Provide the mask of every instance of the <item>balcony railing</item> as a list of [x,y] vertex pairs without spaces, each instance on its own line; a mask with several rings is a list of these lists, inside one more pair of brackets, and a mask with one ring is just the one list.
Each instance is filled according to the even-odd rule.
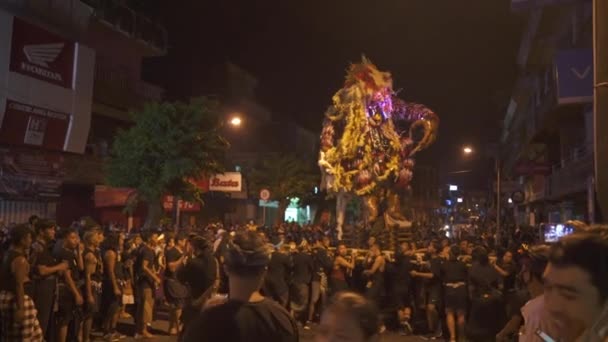
[[155,23],[149,19],[115,0],[82,0],[94,8],[96,16],[101,22],[125,34],[154,49],[159,53],[164,54],[167,48],[167,32],[163,27]]
[[93,16],[110,27],[136,40],[154,50],[154,54],[165,54],[167,49],[167,32],[163,27],[124,5],[117,0],[1,0],[0,6],[20,15],[37,17],[41,20],[52,24],[62,31],[68,37],[74,35],[74,31],[84,33],[87,29],[90,21]]
[[15,15],[33,18],[37,21],[43,22],[54,27],[54,29],[60,31],[63,36],[75,39],[81,34],[87,31],[93,12],[93,8],[86,2],[82,2],[79,0],[2,0],[0,3],[0,8],[6,8]]

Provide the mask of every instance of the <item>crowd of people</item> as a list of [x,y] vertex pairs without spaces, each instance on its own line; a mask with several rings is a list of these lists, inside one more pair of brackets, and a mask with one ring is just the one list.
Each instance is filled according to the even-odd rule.
[[521,241],[511,237],[509,246],[497,245],[489,234],[455,239],[431,235],[425,240],[401,242],[395,251],[383,250],[374,236],[369,236],[367,249],[355,249],[335,240],[326,227],[289,224],[268,228],[257,227],[253,224],[225,227],[217,223],[198,230],[175,232],[164,230],[129,233],[85,221],[58,230],[52,221],[34,218],[28,223],[11,228],[0,271],[0,333],[3,341],[90,341],[93,332],[101,332],[104,340],[115,341],[125,338],[115,330],[119,317],[133,315],[137,338],[152,338],[149,328],[160,303],[168,309],[169,333],[184,341],[298,341],[300,330],[313,329],[318,341],[375,341],[388,329],[404,335],[423,335],[427,340],[468,341],[604,341],[608,324],[606,301],[608,294],[608,230],[576,224],[575,232],[550,245],[537,241]]

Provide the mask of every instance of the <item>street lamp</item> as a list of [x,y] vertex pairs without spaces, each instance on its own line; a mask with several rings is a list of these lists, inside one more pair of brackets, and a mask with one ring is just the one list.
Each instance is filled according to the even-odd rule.
[[[497,152],[494,157],[496,177],[496,194],[497,192],[496,199],[496,241],[498,244],[501,230],[501,221],[500,217],[501,209],[501,174],[500,161],[500,157]],[[470,155],[475,151],[469,146],[463,147],[463,153],[466,155]]]
[[235,127],[239,127],[242,123],[242,119],[239,116],[235,116],[229,121],[231,125]]

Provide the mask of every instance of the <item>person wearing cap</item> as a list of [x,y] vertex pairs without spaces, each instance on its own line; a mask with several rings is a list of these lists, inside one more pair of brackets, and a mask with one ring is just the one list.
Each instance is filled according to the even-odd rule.
[[257,233],[248,231],[241,233],[237,233],[232,242],[228,242],[225,264],[225,268],[229,278],[229,298],[211,301],[186,331],[184,338],[185,342],[204,341],[299,341],[297,325],[287,310],[272,300],[268,299],[261,295],[260,290],[269,264],[271,251]]

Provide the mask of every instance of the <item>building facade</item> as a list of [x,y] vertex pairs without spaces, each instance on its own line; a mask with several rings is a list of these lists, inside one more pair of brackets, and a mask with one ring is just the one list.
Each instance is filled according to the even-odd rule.
[[[61,225],[66,225],[82,216],[94,216],[105,221],[104,210],[95,209],[95,187],[103,184],[103,163],[116,130],[130,126],[128,111],[139,107],[143,102],[162,99],[163,89],[141,80],[141,64],[143,58],[165,54],[167,43],[166,30],[117,0],[80,1],[76,0],[11,0],[0,3],[0,76],[3,86],[0,91],[0,150],[2,171],[0,175],[0,217],[6,224],[23,222],[32,214],[56,219]],[[124,214],[107,214],[118,220],[126,221]]]
[[516,221],[521,224],[535,224],[578,219],[593,222],[595,218],[595,205],[593,151],[593,68],[592,45],[592,10],[591,1],[513,1],[513,9],[517,14],[525,17],[527,24],[521,40],[517,62],[519,69],[519,76],[513,91],[503,124],[502,146],[503,174],[506,179],[518,180],[526,196],[522,203],[516,205]]

